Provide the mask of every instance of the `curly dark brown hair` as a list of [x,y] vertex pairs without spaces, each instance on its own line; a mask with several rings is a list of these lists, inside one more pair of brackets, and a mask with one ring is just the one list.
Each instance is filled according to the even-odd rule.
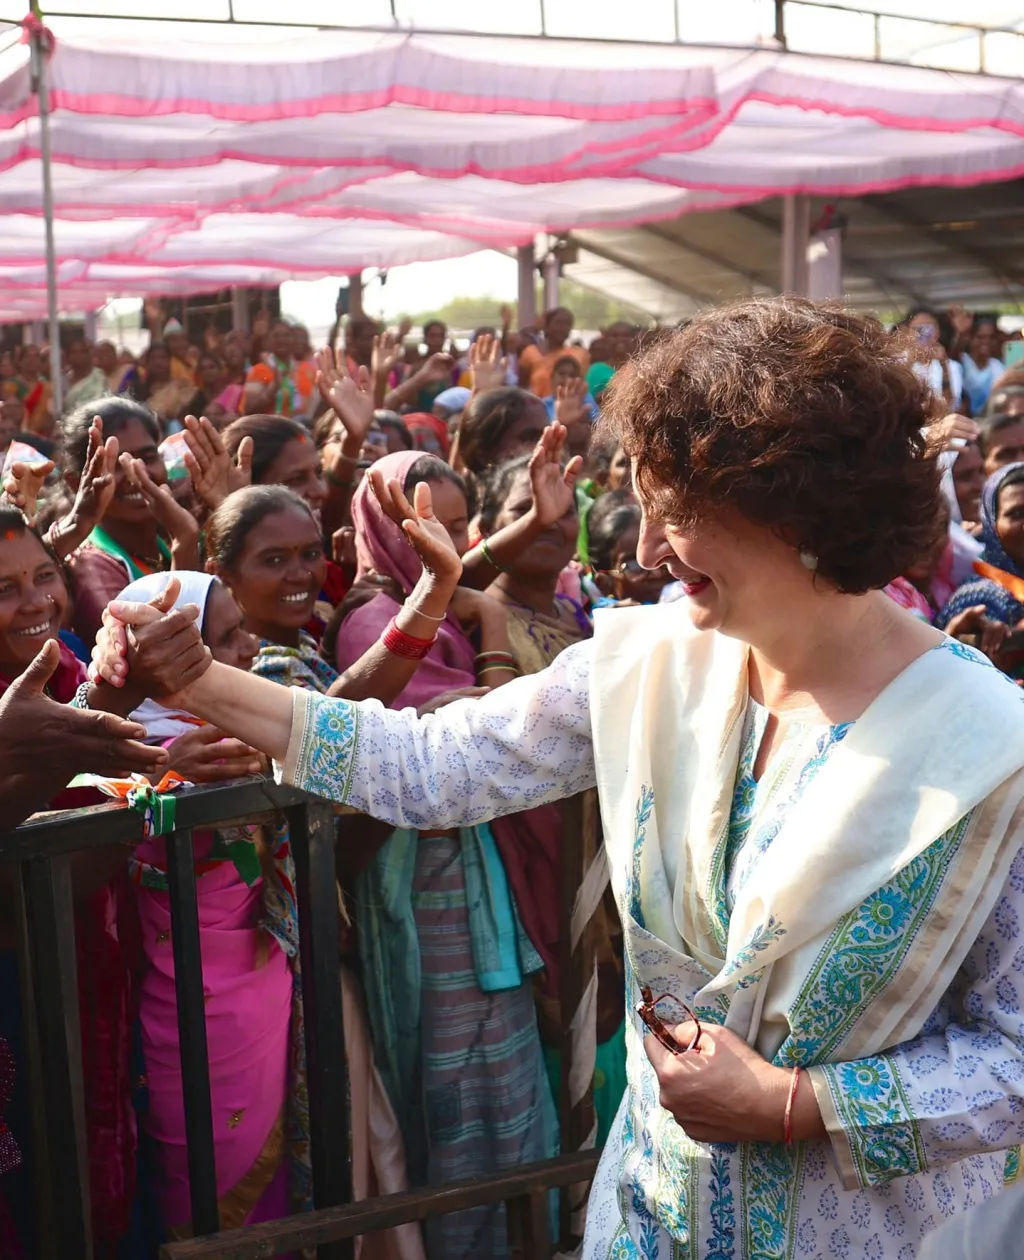
[[859,594],[885,585],[933,548],[940,514],[939,468],[922,435],[938,408],[930,389],[910,371],[902,343],[872,318],[794,297],[743,300],[700,316],[681,331],[653,345],[618,374],[605,393],[602,426],[615,432],[632,460],[634,481],[650,506],[665,519],[680,525],[727,506],[818,558],[817,574],[844,593]]

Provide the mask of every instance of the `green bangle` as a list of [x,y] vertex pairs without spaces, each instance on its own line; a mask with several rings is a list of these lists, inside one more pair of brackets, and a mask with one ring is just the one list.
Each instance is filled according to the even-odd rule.
[[500,573],[506,574],[512,571],[504,566],[495,559],[491,553],[487,539],[483,539],[480,545],[480,549],[482,554],[489,564]]

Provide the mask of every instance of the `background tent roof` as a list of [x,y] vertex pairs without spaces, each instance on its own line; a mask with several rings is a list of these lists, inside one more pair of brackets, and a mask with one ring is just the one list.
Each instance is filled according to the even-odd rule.
[[[667,315],[741,290],[778,287],[778,209],[769,198],[798,191],[837,202],[849,222],[846,265],[853,299],[872,306],[933,293],[940,279],[960,295],[1002,293],[1020,272],[1021,244],[1008,224],[999,240],[972,241],[974,264],[940,244],[946,221],[977,222],[980,204],[994,207],[981,236],[1008,213],[1024,170],[1024,83],[1015,79],[748,48],[612,43],[381,31],[235,30],[181,26],[155,41],[152,26],[137,24],[116,36],[61,34],[49,64],[56,252],[62,304],[81,303],[89,296],[183,291],[302,278],[519,245],[542,233],[573,234],[586,251],[576,274],[646,308]],[[42,298],[44,250],[39,125],[24,46],[13,32],[0,60],[0,280],[24,310]],[[885,214],[879,193],[897,192]],[[943,188],[922,198],[911,189]]]

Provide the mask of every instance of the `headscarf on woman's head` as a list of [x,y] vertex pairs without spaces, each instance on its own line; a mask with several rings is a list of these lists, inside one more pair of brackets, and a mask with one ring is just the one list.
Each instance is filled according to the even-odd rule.
[[981,532],[980,539],[984,546],[982,559],[988,564],[1019,577],[1024,577],[1024,569],[1007,554],[998,536],[996,525],[999,495],[1006,480],[1013,473],[1024,474],[1024,463],[1014,463],[1000,468],[987,479],[981,495]]
[[420,451],[437,455],[447,461],[450,447],[450,437],[448,423],[440,417],[429,413],[424,412],[407,414],[404,418],[404,422]]
[[[358,578],[372,572],[389,575],[401,585],[405,593],[409,594],[419,579],[422,569],[421,563],[402,529],[385,515],[366,476],[362,479],[353,496],[351,510],[355,533]],[[421,451],[402,451],[384,457],[373,464],[373,471],[381,474],[386,481],[396,480],[403,486],[412,466],[423,456]]]
[[[126,602],[149,603],[166,589],[171,576],[179,580],[181,588],[172,609],[179,609],[188,604],[196,604],[199,608],[198,626],[202,629],[211,589],[217,580],[213,575],[201,571],[175,571],[171,575],[164,573],[148,574],[130,584],[121,591],[117,598]],[[168,708],[148,698],[131,714],[131,718],[146,727],[148,743],[162,743],[194,729],[202,723],[186,712]]]
[[165,590],[172,575],[180,584],[180,592],[172,607],[177,610],[188,604],[196,604],[200,610],[199,624],[201,629],[211,588],[217,580],[213,575],[201,571],[175,570],[171,575],[165,572],[148,574],[126,586],[117,597],[122,602],[149,603]]
[[[357,577],[372,572],[388,575],[396,580],[408,596],[422,574],[422,564],[403,530],[385,515],[372,490],[368,477],[363,477],[353,496],[351,509],[355,532],[357,564]],[[385,480],[398,480],[404,489],[410,470],[425,455],[417,450],[391,454],[374,463],[372,471],[379,471]],[[454,614],[449,610],[445,622],[439,626],[439,633],[450,635],[455,648],[471,679],[466,685],[471,685],[475,678],[473,667],[474,649]]]

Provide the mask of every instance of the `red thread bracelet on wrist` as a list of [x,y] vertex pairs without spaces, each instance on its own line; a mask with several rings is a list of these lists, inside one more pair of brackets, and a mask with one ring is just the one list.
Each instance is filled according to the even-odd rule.
[[793,1070],[784,1117],[783,1132],[784,1142],[787,1147],[793,1146],[792,1114],[802,1068],[797,1065]]
[[392,618],[385,630],[381,640],[386,650],[397,656],[407,659],[423,659],[428,653],[436,641],[436,637],[428,640],[420,639],[408,634],[397,626],[396,618]]

